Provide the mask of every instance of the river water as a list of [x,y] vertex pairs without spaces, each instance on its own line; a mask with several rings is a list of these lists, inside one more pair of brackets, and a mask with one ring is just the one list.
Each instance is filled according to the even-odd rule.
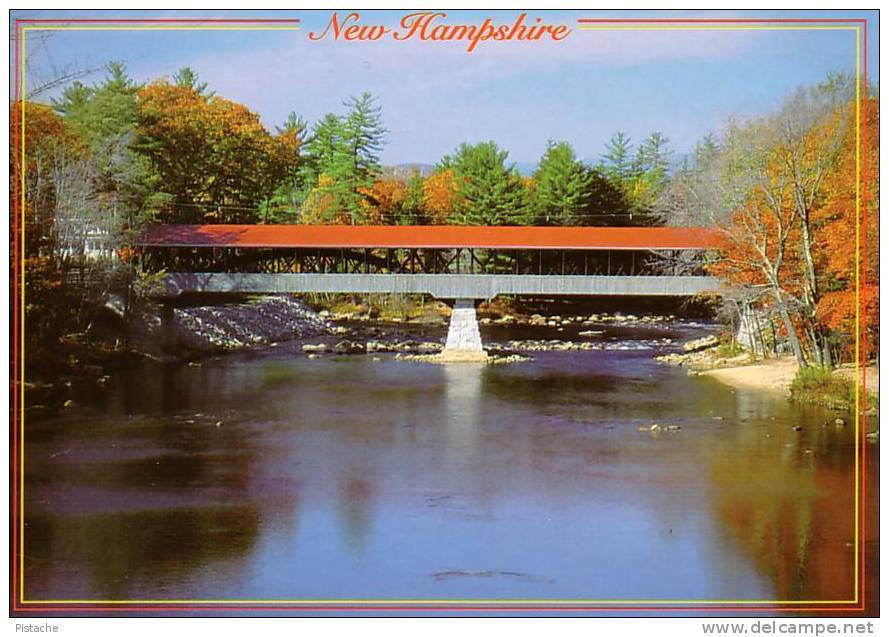
[[[834,425],[836,414],[792,405],[779,395],[735,389],[651,360],[664,340],[702,336],[708,326],[677,322],[658,327],[608,326],[600,351],[535,352],[533,361],[500,366],[438,365],[367,356],[305,358],[296,343],[169,368],[150,364],[121,374],[94,403],[56,418],[27,424],[24,594],[29,600],[558,599],[623,600],[848,600],[854,595],[854,427]],[[484,339],[506,341],[516,334],[490,325],[483,330]],[[658,423],[660,432],[639,431]]]

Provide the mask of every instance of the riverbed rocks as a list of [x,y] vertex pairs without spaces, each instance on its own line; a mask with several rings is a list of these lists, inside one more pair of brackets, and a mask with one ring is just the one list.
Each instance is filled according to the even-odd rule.
[[486,344],[490,349],[539,352],[546,351],[594,351],[598,350],[619,351],[637,351],[654,350],[670,346],[674,341],[669,338],[661,338],[659,339],[644,339],[604,341],[578,341],[554,339],[537,339],[513,340],[502,342],[490,342]]
[[395,354],[395,360],[419,362],[435,364],[463,364],[467,363],[489,365],[498,365],[529,361],[533,358],[516,354],[507,354],[484,351],[480,352],[461,350],[444,350],[439,353],[430,355],[410,354]]
[[347,340],[343,340],[336,343],[333,348],[334,353],[343,355],[360,354],[366,353],[366,348],[364,344]]
[[697,352],[709,349],[718,346],[720,341],[718,335],[711,335],[702,338],[691,340],[683,344],[682,348],[684,352],[689,353]]
[[242,303],[211,306],[173,308],[172,334],[164,335],[159,321],[154,330],[156,340],[171,338],[175,343],[178,351],[200,354],[242,349],[247,347],[334,333],[334,328],[321,312],[317,314],[299,300],[289,295],[270,295]]
[[[547,316],[535,313],[529,316],[507,313],[500,314],[482,307],[477,309],[479,325],[544,327],[561,328],[572,326],[591,326],[605,324],[616,324],[632,326],[655,325],[675,321],[677,317],[672,314],[652,314],[648,315],[626,314],[620,312],[610,313],[599,313],[565,316],[558,314]],[[402,325],[448,325],[447,310],[442,309],[439,314],[427,313],[417,316],[401,316],[389,317],[385,322]],[[372,309],[365,309],[361,311],[343,312],[320,311],[318,315],[323,319],[335,322],[367,322],[380,319]]]
[[655,357],[657,361],[668,364],[687,368],[690,376],[697,375],[701,372],[720,368],[744,365],[750,363],[750,356],[747,352],[731,357],[719,356],[718,346],[720,342],[718,336],[714,335],[684,343],[681,352],[671,352]]
[[326,354],[347,355],[356,355],[380,353],[392,353],[425,355],[439,353],[445,346],[441,343],[410,340],[394,341],[371,340],[364,342],[357,340],[342,340],[333,344],[325,343],[307,343],[302,345],[301,349],[304,353],[316,355]]
[[654,423],[646,426],[639,426],[638,429],[641,432],[656,434],[663,432],[669,432],[674,433],[680,431],[682,427],[674,424],[666,425],[662,425],[658,423]]

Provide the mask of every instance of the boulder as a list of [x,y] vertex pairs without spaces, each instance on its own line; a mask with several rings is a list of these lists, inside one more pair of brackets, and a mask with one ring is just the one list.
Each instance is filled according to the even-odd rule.
[[710,336],[697,339],[686,342],[683,346],[683,350],[686,352],[694,352],[714,347],[719,344],[719,337],[715,335]]
[[333,349],[334,353],[339,354],[361,354],[366,353],[365,344],[345,340],[336,343]]

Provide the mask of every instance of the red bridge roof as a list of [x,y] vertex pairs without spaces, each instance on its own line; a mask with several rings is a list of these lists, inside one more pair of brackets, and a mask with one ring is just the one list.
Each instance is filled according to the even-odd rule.
[[658,250],[693,249],[708,249],[717,247],[717,236],[713,230],[701,228],[653,227],[547,227],[525,226],[363,226],[323,225],[153,225],[144,231],[138,243],[142,246],[259,248],[458,248],[537,249],[604,249],[623,250],[646,249]]

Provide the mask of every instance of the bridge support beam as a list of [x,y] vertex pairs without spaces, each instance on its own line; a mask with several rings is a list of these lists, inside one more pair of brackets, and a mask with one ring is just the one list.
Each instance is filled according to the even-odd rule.
[[442,353],[442,357],[472,361],[486,361],[487,355],[483,349],[477,319],[474,299],[456,299],[453,308],[445,347]]

